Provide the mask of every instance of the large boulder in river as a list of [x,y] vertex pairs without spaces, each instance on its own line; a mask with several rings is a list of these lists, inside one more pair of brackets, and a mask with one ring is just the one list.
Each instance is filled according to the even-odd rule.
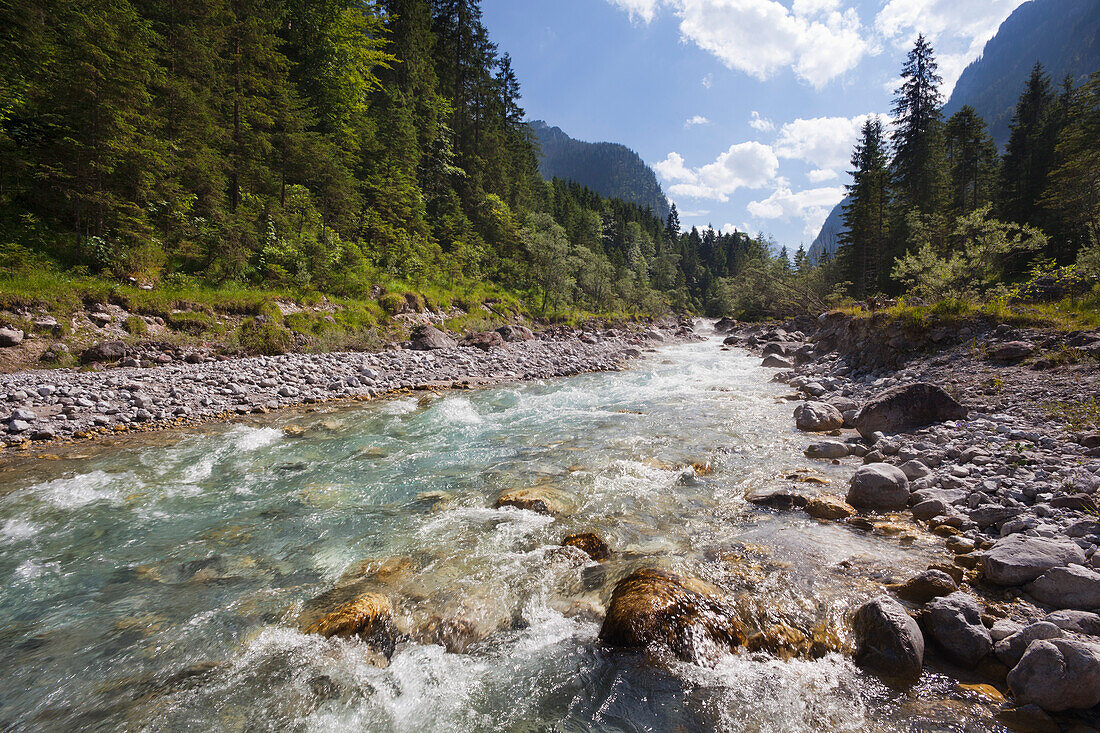
[[799,430],[810,432],[826,432],[839,429],[843,426],[844,418],[837,408],[827,403],[810,401],[800,404],[794,411],[796,426]]
[[972,669],[993,650],[992,637],[981,621],[981,611],[974,598],[962,592],[957,592],[935,599],[927,605],[923,624],[926,632],[953,662]]
[[397,634],[393,619],[393,607],[388,597],[381,593],[368,591],[364,583],[353,583],[329,591],[307,602],[299,618],[299,627],[304,633],[320,635],[326,637],[360,637],[387,658],[393,654]]
[[897,601],[887,596],[880,596],[865,604],[856,611],[853,620],[853,626],[857,639],[857,650],[855,658],[858,664],[886,677],[895,678],[905,681],[914,681],[920,676],[925,649],[924,638],[916,622]]
[[870,439],[874,433],[896,434],[944,421],[966,418],[967,411],[940,387],[926,383],[913,383],[889,389],[876,397],[862,407],[853,420],[854,426],[865,439]]
[[425,324],[415,327],[410,334],[410,349],[423,351],[452,348],[458,344],[454,339],[433,326]]
[[1063,631],[1056,624],[1046,621],[1043,621],[1030,625],[996,642],[994,646],[994,652],[998,659],[1010,669],[1018,664],[1023,655],[1031,644],[1036,641],[1064,637]]
[[600,633],[600,639],[609,646],[635,648],[666,647],[682,659],[698,662],[712,659],[719,653],[744,645],[747,639],[743,626],[730,607],[722,600],[720,591],[706,582],[657,569],[641,569],[618,582],[614,589]]
[[1054,567],[1026,586],[1027,593],[1038,602],[1056,609],[1071,609],[1090,611],[1100,608],[1100,573],[1080,565],[1072,564],[1064,567]]
[[993,583],[1004,586],[1018,586],[1034,581],[1052,568],[1073,564],[1084,565],[1085,555],[1082,549],[1072,540],[1037,537],[1016,534],[999,540],[985,555],[982,562],[985,578]]
[[846,501],[856,509],[874,511],[893,511],[903,509],[908,505],[910,494],[909,481],[903,472],[897,467],[883,463],[874,463],[861,466],[852,477]]
[[1008,685],[1019,705],[1036,704],[1046,710],[1055,712],[1073,709],[1088,709],[1100,704],[1100,644],[1069,638],[1034,641],[1027,649],[1020,661],[1007,676]]
[[93,346],[81,353],[80,358],[80,362],[84,364],[104,362],[112,362],[120,360],[126,357],[128,350],[126,344],[119,340],[101,343]]
[[496,329],[496,330],[506,342],[516,342],[534,339],[534,335],[530,329],[521,325],[509,324]]

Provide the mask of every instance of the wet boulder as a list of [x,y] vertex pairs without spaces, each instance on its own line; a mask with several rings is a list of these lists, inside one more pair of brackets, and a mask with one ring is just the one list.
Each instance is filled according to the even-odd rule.
[[410,349],[425,351],[452,348],[458,344],[454,339],[433,326],[424,324],[415,327],[410,334]]
[[546,515],[556,516],[568,513],[572,506],[572,501],[570,496],[564,492],[550,487],[532,487],[506,491],[499,495],[495,503],[495,508],[511,507]]
[[359,637],[388,658],[393,653],[396,642],[396,628],[393,621],[393,607],[388,597],[381,593],[366,590],[363,584],[353,584],[335,589],[313,599],[306,604],[299,619],[299,627],[304,633],[320,635],[327,638],[336,637],[346,638]]
[[799,430],[810,432],[826,432],[839,429],[843,426],[844,420],[842,414],[837,408],[827,403],[810,401],[800,404],[794,411],[796,426]]
[[923,616],[923,625],[927,634],[952,661],[967,668],[973,668],[992,651],[992,640],[990,634],[981,621],[981,611],[974,598],[962,592],[956,592],[944,597],[938,598],[929,603]]
[[517,342],[531,340],[535,338],[531,330],[525,326],[513,324],[509,324],[495,330],[506,342]]
[[80,362],[84,364],[119,361],[127,356],[128,349],[125,343],[119,340],[115,340],[101,343],[90,347],[81,353],[80,358]]
[[575,547],[586,553],[592,560],[601,561],[608,559],[611,553],[607,544],[599,535],[589,532],[583,533],[571,534],[563,539],[561,545],[567,547]]
[[618,582],[615,586],[599,636],[604,643],[614,647],[635,648],[665,647],[686,661],[702,662],[714,659],[720,653],[744,645],[746,637],[743,626],[729,605],[723,601],[719,589],[703,581],[656,569],[641,569]]
[[940,570],[931,569],[922,572],[902,584],[890,587],[898,596],[898,598],[915,603],[925,603],[935,598],[950,595],[958,590],[958,586],[954,578]]
[[487,332],[470,334],[463,338],[459,343],[460,346],[479,349],[487,352],[494,348],[500,348],[504,347],[505,342],[501,334],[496,331],[489,331]]
[[854,426],[865,439],[871,440],[873,433],[896,434],[937,423],[965,418],[968,412],[940,387],[926,383],[913,383],[892,388],[879,395],[863,406],[853,420]]
[[812,517],[825,520],[838,520],[845,519],[854,515],[856,511],[852,506],[837,497],[822,495],[809,499],[803,510]]
[[849,456],[849,448],[847,444],[839,441],[823,441],[812,444],[805,449],[804,454],[806,457],[814,459],[835,459]]
[[1044,621],[1032,624],[996,642],[994,652],[998,659],[1009,668],[1014,667],[1020,660],[1028,647],[1034,642],[1040,640],[1047,640],[1064,636],[1062,629],[1052,623]]
[[909,682],[914,681],[920,676],[925,649],[924,638],[916,622],[897,601],[887,596],[880,596],[861,606],[854,615],[853,625],[857,641],[857,651],[855,657],[857,664],[883,676]]
[[896,467],[885,463],[871,463],[863,466],[856,471],[851,480],[847,501],[850,505],[860,510],[879,511],[893,511],[903,509],[908,505],[910,495],[909,482],[904,473]]
[[1089,611],[1100,608],[1100,573],[1080,565],[1073,564],[1063,567],[1056,567],[1049,570],[1037,579],[1026,586],[1027,593],[1034,599],[1047,606],[1057,609],[1072,609]]
[[1036,704],[1046,710],[1055,712],[1073,709],[1088,709],[1100,704],[1100,645],[1081,640],[1066,638],[1034,641],[1027,649],[1020,661],[1008,674],[1007,683],[1019,705]]
[[1069,540],[1055,539],[1014,534],[1000,540],[985,555],[982,562],[986,579],[995,584],[1005,586],[1018,586],[1034,581],[1052,568],[1074,564],[1083,565],[1086,559],[1083,550],[1075,543]]

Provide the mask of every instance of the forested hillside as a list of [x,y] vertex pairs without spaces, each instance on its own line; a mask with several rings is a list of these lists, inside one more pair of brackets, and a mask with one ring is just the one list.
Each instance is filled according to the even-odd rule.
[[542,121],[530,123],[540,146],[539,169],[546,179],[561,178],[578,182],[589,187],[604,196],[616,198],[650,208],[663,219],[669,214],[669,203],[652,169],[632,150],[621,144],[604,142],[592,143],[573,139],[557,127],[551,127]]
[[[36,302],[38,293],[76,277],[161,289],[242,287],[373,300],[388,289],[434,290],[444,295],[502,289],[532,312],[660,313],[672,306],[701,308],[713,279],[728,272],[729,254],[711,255],[715,236],[681,236],[674,216],[667,220],[659,186],[642,206],[606,198],[575,184],[544,181],[538,172],[537,147],[520,102],[520,85],[507,54],[488,37],[477,0],[386,0],[376,5],[358,0],[112,0],[13,0],[0,4],[0,178],[0,293],[20,293],[1,304]],[[606,173],[624,183],[655,184],[648,169],[626,173],[608,161]],[[42,273],[60,273],[46,284]]]

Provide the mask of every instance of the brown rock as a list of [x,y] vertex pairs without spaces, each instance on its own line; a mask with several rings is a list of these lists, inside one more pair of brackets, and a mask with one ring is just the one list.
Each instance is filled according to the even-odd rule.
[[542,514],[555,516],[567,513],[572,503],[567,494],[558,490],[547,487],[533,487],[531,488],[506,491],[499,496],[495,504],[496,508],[509,506]]
[[563,539],[561,545],[575,547],[582,550],[591,558],[596,561],[602,561],[610,558],[610,550],[607,544],[598,534],[590,533],[579,533],[570,535]]
[[838,520],[845,519],[854,515],[856,511],[852,506],[837,497],[824,495],[811,498],[805,506],[805,511],[812,517],[827,520]]

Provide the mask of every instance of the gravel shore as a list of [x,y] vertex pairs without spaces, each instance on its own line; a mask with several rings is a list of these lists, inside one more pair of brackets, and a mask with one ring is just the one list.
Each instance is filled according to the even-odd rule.
[[376,353],[293,354],[234,359],[196,364],[179,363],[149,368],[122,367],[86,372],[67,369],[28,371],[0,375],[0,444],[8,448],[79,439],[133,429],[154,430],[332,400],[378,397],[401,390],[463,388],[513,381],[552,378],[621,368],[626,360],[640,356],[643,348],[690,334],[688,329],[667,324],[645,330],[612,329],[596,332],[555,331],[483,348],[447,345],[443,348],[398,349]]

